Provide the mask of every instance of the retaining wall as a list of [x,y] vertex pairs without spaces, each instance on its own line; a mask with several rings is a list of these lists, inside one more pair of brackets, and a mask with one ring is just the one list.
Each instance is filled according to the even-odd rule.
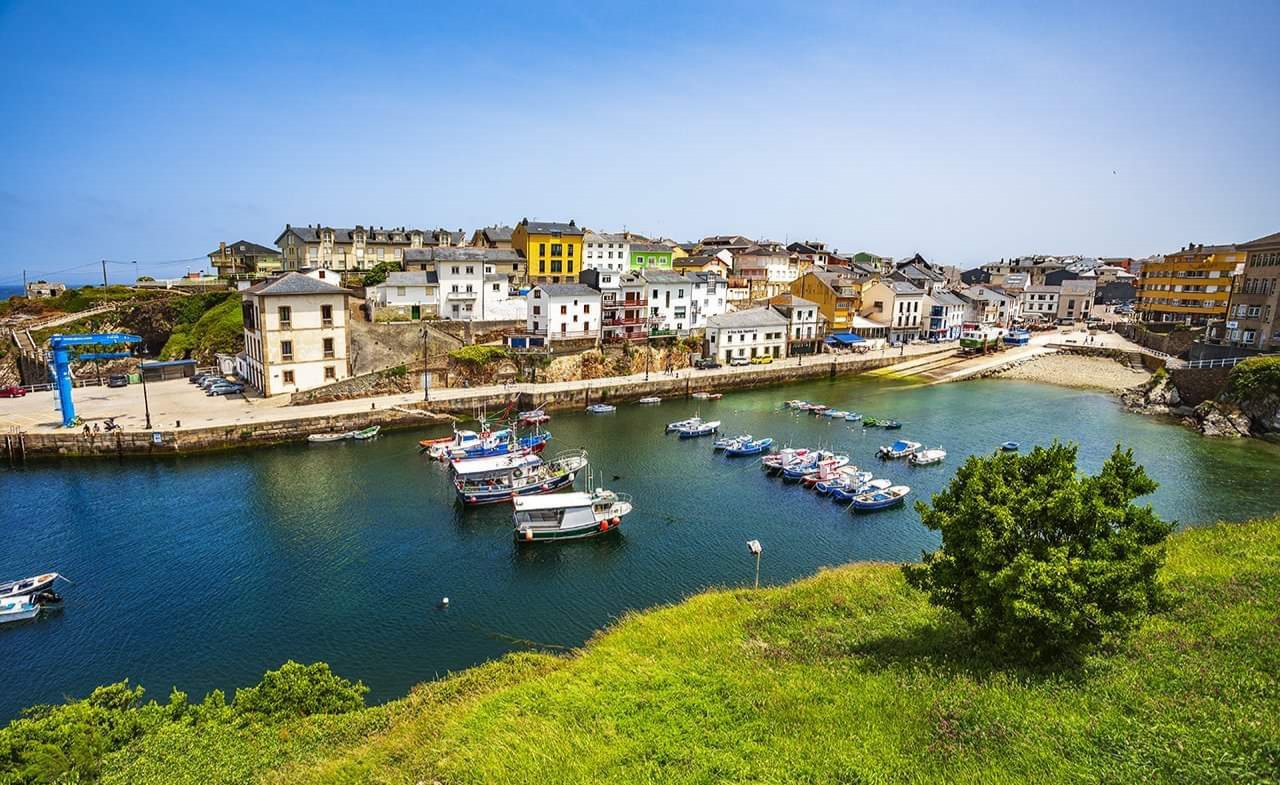
[[1225,388],[1230,368],[1184,368],[1169,370],[1170,378],[1177,390],[1183,404],[1194,407],[1203,401],[1215,399]]

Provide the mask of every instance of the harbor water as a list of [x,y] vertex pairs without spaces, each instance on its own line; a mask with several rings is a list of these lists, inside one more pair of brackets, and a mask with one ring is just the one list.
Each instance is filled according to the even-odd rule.
[[[1021,442],[1023,449],[1058,438],[1079,442],[1081,469],[1095,472],[1117,443],[1131,448],[1161,487],[1148,499],[1159,514],[1187,525],[1280,513],[1280,448],[1258,441],[1214,441],[1172,424],[1123,412],[1111,396],[1027,383],[988,380],[922,388],[865,379],[842,379],[730,394],[718,401],[678,400],[655,406],[622,405],[615,414],[556,413],[548,427],[555,435],[547,454],[578,447],[588,449],[597,484],[632,494],[637,507],[616,533],[583,542],[521,546],[513,542],[509,506],[463,509],[455,503],[446,467],[418,454],[416,440],[445,433],[443,428],[387,433],[370,442],[286,446],[162,460],[66,461],[0,471],[0,579],[58,570],[76,582],[62,587],[66,607],[37,621],[0,629],[0,715],[10,719],[27,706],[83,696],[98,685],[129,678],[163,701],[172,685],[193,695],[249,685],[288,659],[329,662],[343,676],[364,680],[376,702],[404,695],[412,685],[526,647],[573,648],[629,610],[672,602],[709,587],[751,585],[755,564],[745,542],[761,540],[761,583],[787,582],[829,565],[861,560],[913,560],[939,543],[910,505],[869,515],[852,515],[842,505],[765,475],[754,458],[731,459],[712,452],[712,439],[681,440],[663,433],[664,423],[696,414],[723,421],[722,432],[772,436],[779,443],[847,451],[856,464],[913,489],[910,502],[940,490],[969,453],[989,453],[1007,439]],[[804,398],[904,422],[903,430],[886,432],[781,409],[785,398]],[[950,455],[942,465],[918,468],[875,460],[876,448],[898,437],[945,448]]]

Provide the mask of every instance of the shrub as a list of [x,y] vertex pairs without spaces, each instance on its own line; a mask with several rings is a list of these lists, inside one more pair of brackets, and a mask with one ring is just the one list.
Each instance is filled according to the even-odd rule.
[[931,603],[958,613],[980,636],[1005,651],[1040,660],[1077,657],[1107,639],[1125,633],[1162,604],[1156,575],[1164,554],[1157,547],[1173,528],[1147,507],[1136,506],[1131,501],[1154,491],[1157,485],[1133,459],[1131,451],[1115,450],[1096,477],[1076,474],[1076,446],[1056,443],[1023,455],[1013,453],[969,457],[947,489],[932,497],[932,506],[917,502],[925,526],[942,534],[942,549],[924,555],[923,564],[904,567],[909,584],[929,593]]
[[378,263],[365,274],[362,280],[362,286],[369,287],[375,286],[384,282],[390,272],[402,270],[400,264],[393,261],[386,261]]
[[1228,376],[1225,397],[1230,400],[1239,401],[1271,395],[1280,396],[1280,356],[1254,357],[1243,361],[1232,368]]
[[510,356],[510,352],[504,347],[491,345],[470,345],[454,350],[449,353],[450,358],[460,363],[476,367],[484,365],[495,360],[505,359]]
[[236,690],[233,706],[236,713],[247,718],[285,719],[318,714],[337,714],[364,708],[364,696],[369,690],[362,682],[353,682],[333,674],[326,663],[319,662],[307,665],[288,660],[279,670],[267,672],[257,686]]

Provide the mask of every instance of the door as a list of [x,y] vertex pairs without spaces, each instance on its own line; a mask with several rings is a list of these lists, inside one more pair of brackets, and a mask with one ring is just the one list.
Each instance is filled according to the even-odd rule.
[[411,318],[414,320],[420,320],[421,316],[421,305],[411,305]]

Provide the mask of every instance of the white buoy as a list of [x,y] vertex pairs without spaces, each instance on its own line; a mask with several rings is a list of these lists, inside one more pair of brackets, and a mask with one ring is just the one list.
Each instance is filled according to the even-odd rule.
[[449,604],[449,599],[448,597],[444,597],[441,601],[441,607],[447,608]]

